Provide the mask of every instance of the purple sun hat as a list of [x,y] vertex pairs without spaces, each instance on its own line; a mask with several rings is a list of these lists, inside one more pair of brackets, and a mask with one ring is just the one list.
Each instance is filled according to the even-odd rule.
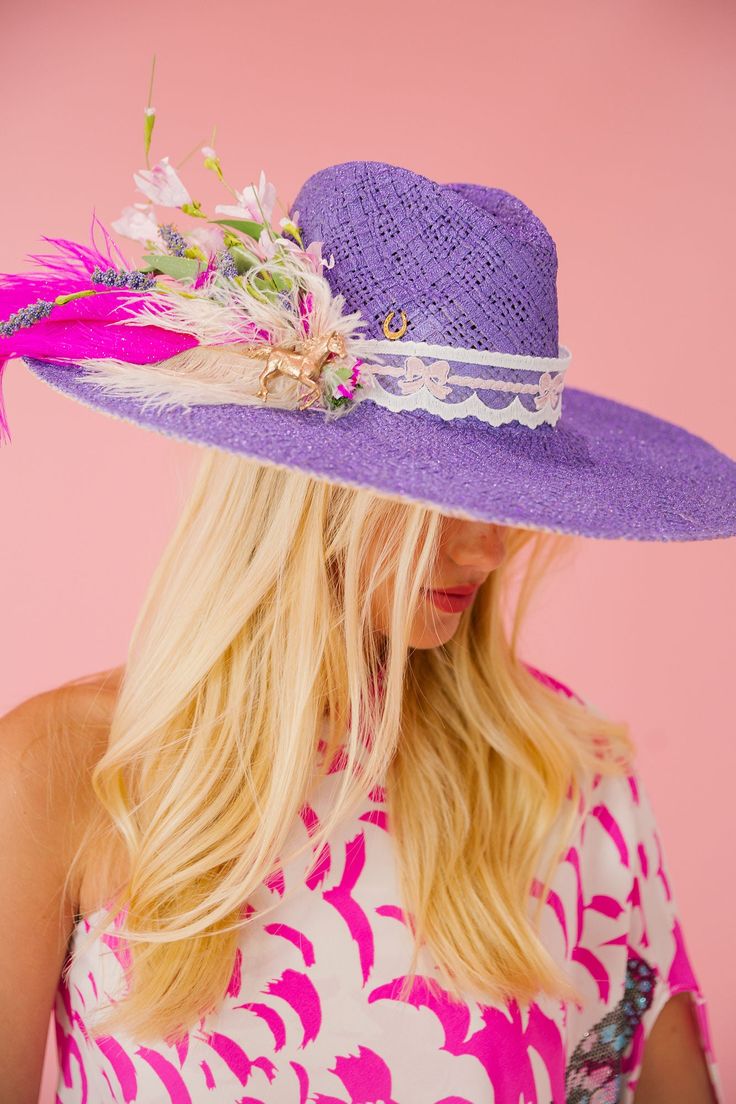
[[[60,304],[57,314],[100,326],[96,376],[87,371],[91,359],[60,360],[53,350],[63,346],[63,327],[49,337],[42,356],[14,345],[5,355],[22,355],[33,372],[59,391],[100,410],[172,436],[424,504],[456,516],[591,537],[667,541],[726,537],[736,534],[736,463],[703,439],[674,424],[627,405],[565,385],[570,353],[558,340],[556,244],[537,216],[519,199],[500,189],[471,184],[441,185],[406,169],[383,163],[355,161],[326,168],[305,181],[284,224],[322,248],[308,247],[323,267],[297,305],[304,333],[278,333],[268,314],[249,316],[250,330],[218,330],[218,342],[198,318],[195,339],[179,316],[156,327],[153,314],[137,320],[136,337],[149,335],[152,351],[127,353],[136,369],[189,363],[194,354],[225,355],[259,339],[283,354],[317,338],[318,322],[332,336],[340,330],[347,343],[325,357],[343,373],[332,378],[328,405],[303,408],[227,401],[228,393],[178,405],[157,403],[131,376],[116,392],[99,367],[109,368],[110,327],[99,308],[90,320],[89,291],[77,290],[77,300]],[[88,288],[93,259],[96,272],[113,272],[107,290],[127,288],[129,301],[138,274],[107,267],[99,254],[84,258]],[[324,284],[333,298],[318,302]],[[259,207],[268,197],[262,177]],[[41,294],[58,290],[48,283]]]

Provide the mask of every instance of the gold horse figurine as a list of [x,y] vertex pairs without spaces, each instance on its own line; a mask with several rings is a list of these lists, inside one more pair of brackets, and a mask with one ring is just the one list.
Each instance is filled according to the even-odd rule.
[[316,380],[324,365],[331,355],[343,358],[346,354],[346,343],[343,334],[332,332],[321,336],[303,339],[301,351],[269,344],[248,346],[240,351],[251,359],[266,359],[266,363],[260,374],[258,396],[266,402],[269,394],[269,381],[277,374],[288,376],[307,387],[309,394],[306,401],[299,403],[299,410],[306,409],[321,397],[321,392]]

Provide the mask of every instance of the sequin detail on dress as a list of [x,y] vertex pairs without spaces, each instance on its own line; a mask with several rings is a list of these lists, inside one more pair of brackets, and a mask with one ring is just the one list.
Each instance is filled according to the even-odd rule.
[[614,1008],[588,1031],[584,1035],[574,1052],[566,1069],[566,1104],[617,1104],[622,1098],[622,1058],[643,1015],[651,1005],[656,984],[656,971],[640,958],[630,957],[627,961],[624,995]]

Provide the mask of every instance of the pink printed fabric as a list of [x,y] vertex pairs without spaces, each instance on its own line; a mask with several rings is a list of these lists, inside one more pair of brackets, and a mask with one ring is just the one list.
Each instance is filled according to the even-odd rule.
[[[412,953],[409,932],[399,901],[395,860],[382,787],[378,787],[329,840],[311,876],[304,878],[313,857],[308,850],[261,887],[248,904],[255,909],[278,898],[278,908],[247,928],[237,951],[226,999],[180,1043],[139,1044],[122,1034],[91,1040],[88,1032],[103,999],[122,995],[126,947],[113,930],[75,956],[56,993],[55,1014],[59,1063],[56,1104],[362,1104],[608,1104],[632,1101],[647,1035],[671,993],[691,991],[716,1098],[722,1102],[704,999],[688,956],[653,813],[638,776],[596,779],[587,816],[557,869],[541,924],[544,942],[584,996],[581,1007],[543,996],[527,1010],[468,995],[464,1005],[453,1005],[429,991],[425,979],[438,976],[426,947],[420,959],[420,975],[407,1002],[397,996]],[[304,806],[291,834],[294,841],[308,839],[329,807],[341,770],[338,762]],[[68,948],[73,953],[96,913],[78,920]],[[536,670],[537,677],[570,696],[569,688]],[[625,1003],[634,992],[639,1010]]]

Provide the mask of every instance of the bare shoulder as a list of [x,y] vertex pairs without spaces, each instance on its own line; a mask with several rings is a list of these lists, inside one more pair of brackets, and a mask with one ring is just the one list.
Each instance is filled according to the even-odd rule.
[[42,762],[49,772],[58,771],[58,778],[82,773],[104,750],[124,668],[118,667],[65,683],[27,698],[0,718],[0,755],[6,765],[20,764],[37,765]]
[[115,669],[34,695],[0,717],[0,926],[3,933],[0,956],[0,1097],[24,1104],[37,1100],[51,1009],[73,926],[77,888],[69,875],[70,861],[82,836],[91,799],[91,771],[105,747],[121,672]]
[[59,685],[28,698],[0,718],[0,775],[12,789],[24,817],[35,823],[39,846],[35,861],[57,861],[64,872],[84,828],[93,797],[90,778],[95,765],[106,749],[111,719],[123,674],[122,665]]

